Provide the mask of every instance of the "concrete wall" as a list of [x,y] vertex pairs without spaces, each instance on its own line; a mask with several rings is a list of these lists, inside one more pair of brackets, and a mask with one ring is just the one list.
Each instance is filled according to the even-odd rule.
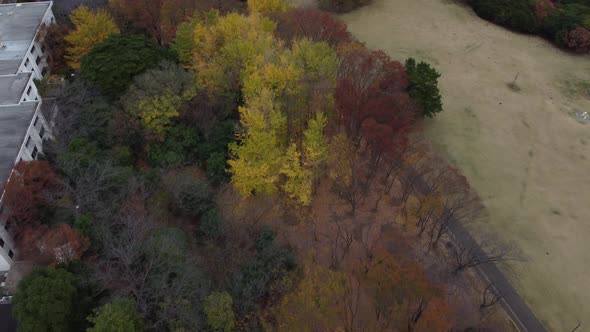
[[[47,60],[47,51],[43,45],[43,40],[38,40],[35,38],[31,44],[24,59],[19,68],[18,72],[32,72],[33,74],[21,98],[21,102],[30,101],[41,101],[41,97],[32,79],[42,79],[44,75],[43,70],[48,67]],[[37,150],[37,154],[42,152],[42,141],[50,136],[50,132],[47,123],[41,113],[41,103],[38,103],[35,114],[27,130],[27,134],[23,142],[19,153],[15,161],[17,163],[22,160],[26,162],[37,158],[34,154],[35,147]],[[16,255],[16,251],[14,241],[6,229],[7,213],[2,207],[3,202],[0,199],[0,243],[5,242],[0,248],[0,280],[10,268],[13,263],[13,259],[9,255]],[[43,18],[41,22],[48,25],[54,23],[55,19],[52,11],[50,7]]]

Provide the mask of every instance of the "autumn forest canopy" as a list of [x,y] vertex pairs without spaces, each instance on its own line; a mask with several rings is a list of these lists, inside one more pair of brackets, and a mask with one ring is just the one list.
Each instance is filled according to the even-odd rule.
[[550,40],[559,46],[581,53],[590,53],[590,3],[585,0],[468,0],[467,2],[471,5],[477,14],[483,18],[517,31],[522,32],[539,34]]
[[461,173],[431,152],[420,136],[421,123],[443,111],[438,85],[439,74],[430,64],[409,58],[400,63],[381,51],[369,49],[351,35],[342,21],[321,10],[296,8],[283,0],[215,1],[171,0],[110,0],[102,6],[80,6],[64,12],[62,22],[43,28],[49,48],[51,75],[38,85],[48,87],[57,76],[67,80],[55,97],[60,111],[41,160],[19,163],[6,187],[10,231],[18,245],[20,258],[40,265],[20,282],[15,296],[13,313],[23,331],[137,331],[334,330],[443,331],[496,325],[485,310],[497,303],[497,296],[486,287],[481,301],[478,287],[465,286],[463,272],[481,263],[471,249],[451,246],[447,234],[452,217],[467,222],[476,217],[480,205]]

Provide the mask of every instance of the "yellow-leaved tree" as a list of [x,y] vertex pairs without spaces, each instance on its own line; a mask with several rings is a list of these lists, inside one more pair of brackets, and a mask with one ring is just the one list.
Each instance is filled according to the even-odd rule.
[[291,6],[290,2],[283,0],[248,0],[248,8],[251,13],[255,13],[263,15],[266,15],[286,12]]
[[194,46],[193,50],[194,68],[197,74],[197,79],[200,84],[208,89],[210,93],[227,97],[233,96],[237,99],[242,86],[243,78],[246,73],[245,69],[251,67],[256,59],[272,49],[275,45],[272,34],[276,24],[266,18],[255,15],[247,16],[232,13],[222,17],[212,17],[205,21],[196,24],[194,30]]
[[209,90],[210,94],[236,103],[243,102],[245,106],[239,108],[242,131],[238,135],[238,141],[228,146],[233,159],[228,162],[233,184],[239,192],[247,196],[257,193],[269,193],[280,189],[292,199],[303,205],[310,205],[314,179],[318,178],[326,159],[327,147],[324,131],[327,121],[325,114],[332,109],[337,66],[336,51],[326,43],[303,40],[294,42],[292,48],[288,48],[272,34],[276,24],[263,15],[287,10],[288,6],[285,2],[276,0],[254,0],[249,2],[251,15],[229,14],[225,16],[210,15],[205,19],[194,23],[193,64],[199,84]]
[[237,135],[238,141],[230,144],[228,149],[234,158],[228,161],[230,167],[229,171],[232,175],[231,181],[235,188],[244,196],[249,196],[255,193],[271,193],[275,191],[284,158],[284,149],[283,141],[285,122],[285,117],[276,107],[269,91],[261,91],[260,97],[250,101],[249,105],[239,108],[240,120],[243,131]]
[[80,69],[80,59],[91,51],[91,49],[102,42],[111,35],[120,32],[112,17],[107,11],[100,9],[95,12],[91,11],[87,6],[80,6],[71,12],[70,19],[76,28],[64,38],[71,46],[67,48],[65,57],[70,67],[76,69]]
[[165,138],[167,130],[171,125],[174,118],[179,117],[178,109],[182,103],[182,99],[180,96],[169,94],[163,94],[147,99],[141,100],[138,106],[138,114],[146,131],[156,139],[161,141]]
[[300,115],[303,121],[309,121],[317,110],[328,112],[334,107],[334,100],[333,96],[336,85],[336,79],[338,67],[338,57],[335,49],[325,42],[315,42],[308,39],[302,39],[294,42],[292,46],[291,58],[301,73],[300,78],[301,82],[300,97],[304,104],[300,111]]
[[343,187],[347,187],[351,185],[354,169],[355,151],[354,144],[345,134],[338,134],[332,138],[328,151],[328,156],[327,160],[328,166],[328,173],[329,177]]
[[286,177],[285,183],[282,186],[283,190],[288,194],[290,198],[295,200],[305,207],[311,203],[312,187],[312,171],[301,164],[301,155],[295,144],[291,144],[287,150],[281,171]]
[[317,112],[315,118],[309,121],[307,129],[304,132],[303,148],[304,154],[304,164],[311,170],[314,178],[321,176],[320,172],[327,158],[328,146],[326,138],[324,134],[324,129],[327,123],[327,119],[323,112]]
[[284,331],[335,331],[344,330],[346,297],[350,292],[350,287],[347,276],[342,272],[333,271],[319,263],[314,261],[310,253],[303,265],[303,278],[294,289],[283,298],[277,317],[279,330]]

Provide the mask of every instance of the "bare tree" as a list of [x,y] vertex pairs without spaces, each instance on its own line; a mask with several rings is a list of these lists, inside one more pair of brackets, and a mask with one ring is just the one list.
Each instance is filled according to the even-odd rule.
[[408,315],[407,330],[409,332],[413,332],[415,329],[417,324],[428,306],[428,302],[424,298],[420,298],[416,305],[413,308],[409,307]]
[[493,306],[499,302],[503,297],[495,288],[491,283],[488,283],[487,285],[482,292],[482,297],[480,305],[480,310],[486,308]]
[[448,242],[447,245],[453,269],[453,274],[457,274],[464,270],[488,263],[495,263],[504,262],[512,260],[521,260],[515,255],[513,247],[509,245],[501,244],[497,241],[490,242],[486,240],[479,245],[475,242],[465,243],[461,241],[455,241],[454,243]]
[[352,173],[350,177],[350,181],[347,183],[343,183],[339,181],[336,181],[335,188],[340,198],[347,202],[350,206],[352,215],[355,215],[357,209],[365,202],[371,182],[373,178],[366,171],[361,164],[359,160],[355,156],[355,160],[351,162],[351,167]]
[[571,331],[574,332],[580,328],[582,324],[580,321],[578,321],[576,327]]
[[335,231],[330,234],[326,234],[331,240],[330,254],[331,264],[331,268],[339,268],[342,261],[348,253],[353,242],[353,235],[345,225],[341,221],[339,215],[332,215],[331,219],[335,227]]
[[446,199],[442,209],[431,222],[431,225],[429,243],[430,247],[435,247],[443,235],[445,235],[448,231],[450,226],[453,222],[466,223],[470,222],[477,218],[482,211],[482,207],[477,196],[470,192],[466,191],[453,195]]
[[125,181],[120,181],[124,178],[127,178],[130,174],[128,169],[116,166],[108,159],[95,163],[88,164],[84,161],[76,159],[69,159],[61,158],[58,162],[59,169],[68,176],[63,183],[66,190],[73,200],[73,204],[74,214],[78,217],[81,212],[90,211],[97,217],[110,217],[116,210],[123,199],[125,194]]
[[356,319],[358,314],[360,294],[360,279],[350,275],[347,281],[349,284],[345,291],[344,311],[345,321],[345,331],[350,332],[359,330],[357,328],[358,323]]
[[[98,224],[98,235],[102,249],[101,255],[95,270],[95,279],[114,296],[125,297],[133,297],[137,302],[139,310],[146,320],[148,329],[160,330],[166,329],[171,321],[191,329],[199,329],[200,317],[195,315],[208,286],[208,282],[195,263],[186,253],[178,240],[155,241],[155,235],[159,234],[159,228],[149,219],[144,203],[144,198],[137,195],[126,203],[120,216],[109,223]],[[175,255],[170,253],[181,253],[181,255]]]
[[399,179],[401,186],[401,201],[403,205],[403,213],[407,219],[407,202],[411,194],[417,191],[421,193],[424,189],[422,188],[424,183],[423,178],[425,176],[430,172],[432,172],[432,166],[424,159],[419,159],[421,160],[414,161],[413,164],[406,162],[403,167],[403,173]]

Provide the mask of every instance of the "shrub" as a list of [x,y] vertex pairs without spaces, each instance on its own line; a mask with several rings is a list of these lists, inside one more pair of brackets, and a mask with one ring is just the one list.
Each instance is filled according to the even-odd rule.
[[199,148],[202,138],[198,130],[184,125],[176,125],[169,129],[166,139],[161,143],[154,143],[149,145],[147,149],[147,154],[150,165],[157,167],[171,167],[193,162],[198,158],[198,154]]
[[296,267],[295,260],[291,252],[287,249],[274,246],[268,237],[268,232],[265,232],[260,236],[264,238],[259,240],[257,246],[259,250],[254,258],[245,264],[241,269],[234,277],[231,284],[231,292],[234,299],[234,307],[237,313],[243,315],[255,309],[257,304],[260,300],[269,296],[280,289],[281,284],[288,273]]
[[95,325],[87,330],[89,332],[104,332],[119,331],[138,332],[142,331],[142,318],[138,312],[136,303],[131,299],[116,299],[97,310],[96,310],[94,315],[89,317],[88,320]]
[[227,163],[226,162],[226,154],[222,152],[214,152],[208,157],[206,164],[206,170],[208,179],[214,184],[218,184],[226,181],[230,177],[226,172]]
[[577,27],[577,28],[569,32],[567,39],[567,46],[577,52],[584,53],[590,52],[590,31],[582,27]]
[[548,0],[470,0],[469,3],[480,17],[515,30],[528,33],[540,33],[561,47],[569,48],[579,52],[588,52],[585,41],[588,35],[581,29],[590,30],[590,4],[585,0],[562,0],[558,1]]
[[370,0],[319,0],[319,7],[323,10],[339,13],[346,13],[370,3]]
[[223,221],[216,208],[212,208],[206,212],[202,217],[200,221],[199,230],[209,239],[216,239],[223,235]]
[[212,194],[209,190],[207,184],[203,181],[186,177],[179,180],[183,183],[178,183],[176,187],[171,189],[174,200],[175,207],[178,212],[194,217],[199,217],[212,208],[214,204]]
[[234,331],[236,323],[232,307],[233,301],[230,294],[226,292],[214,292],[205,299],[204,308],[209,326],[214,330],[228,332]]
[[483,18],[518,31],[532,33],[537,31],[539,26],[536,14],[534,1],[530,0],[471,0],[471,4],[478,15]]
[[555,11],[551,13],[543,20],[542,29],[543,35],[554,41],[558,45],[562,47],[568,47],[568,36],[569,32],[574,30],[579,26],[583,26],[585,21],[586,17],[590,16],[590,7],[576,3],[557,3]]

